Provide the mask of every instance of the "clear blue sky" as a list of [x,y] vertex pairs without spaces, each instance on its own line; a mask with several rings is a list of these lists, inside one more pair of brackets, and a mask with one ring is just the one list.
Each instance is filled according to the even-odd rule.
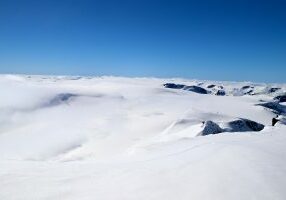
[[114,0],[29,0],[0,0],[0,73],[48,74],[71,75],[108,75],[131,76],[179,77],[220,80],[249,80],[263,82],[286,82],[286,0],[224,0],[199,0],[195,1],[165,0],[132,0],[128,1]]

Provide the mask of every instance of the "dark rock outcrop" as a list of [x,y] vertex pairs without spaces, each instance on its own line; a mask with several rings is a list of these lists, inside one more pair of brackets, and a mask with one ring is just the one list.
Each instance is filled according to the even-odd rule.
[[248,119],[241,118],[228,122],[218,124],[212,121],[207,121],[203,122],[203,129],[199,134],[199,135],[204,136],[212,134],[216,134],[226,132],[242,132],[253,131],[257,132],[262,130],[264,129],[264,125]]
[[264,103],[256,104],[272,110],[274,113],[279,115],[284,113],[285,115],[286,111],[286,106],[280,104],[276,102],[268,102]]
[[286,94],[284,95],[277,96],[273,99],[276,100],[279,102],[286,102]]
[[226,92],[223,90],[218,90],[216,93],[217,96],[222,96],[226,95]]
[[163,85],[165,88],[176,89],[181,89],[185,90],[190,91],[201,94],[207,94],[208,92],[207,90],[201,87],[197,86],[188,86],[181,84],[169,83],[167,83]]
[[186,85],[180,84],[171,83],[167,83],[163,85],[165,88],[176,89],[183,89],[185,86]]
[[212,85],[208,85],[207,88],[213,88],[217,85],[210,84]]
[[239,119],[225,123],[222,125],[224,126],[223,130],[226,132],[237,132],[254,131],[260,131],[264,129],[264,125],[248,119],[241,118]]
[[246,85],[248,86],[244,86],[240,89],[245,90],[246,89],[253,88],[253,86],[250,86]]
[[208,94],[208,91],[205,89],[201,87],[197,86],[186,86],[182,89],[189,91],[190,91],[201,94]]
[[162,85],[166,88],[175,89],[181,89],[185,90],[190,91],[201,94],[208,94],[208,91],[205,89],[201,87],[197,86],[188,86],[181,84],[169,83],[164,84]]
[[205,136],[205,135],[216,134],[221,133],[223,131],[219,126],[219,125],[212,121],[205,121],[203,126],[203,130],[202,130],[200,135]]
[[253,88],[255,87],[247,85],[245,87],[244,85],[241,89],[241,92],[245,95],[253,95],[253,91],[254,93]]
[[79,96],[78,95],[70,93],[62,93],[57,95],[49,101],[46,106],[54,106],[59,105],[59,104],[68,102],[71,98],[75,97]]
[[246,94],[252,95],[253,94],[253,90],[250,90],[245,93]]
[[281,89],[282,88],[277,88],[273,87],[268,90],[269,93],[273,93]]

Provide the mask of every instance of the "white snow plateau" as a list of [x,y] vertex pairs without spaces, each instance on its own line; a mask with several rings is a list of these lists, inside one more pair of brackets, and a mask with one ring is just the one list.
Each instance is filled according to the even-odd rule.
[[[0,75],[0,200],[267,200],[286,200],[286,194],[286,84],[271,84],[244,82],[202,81],[176,78],[172,79],[146,78],[59,76]],[[272,118],[279,120],[273,127]]]

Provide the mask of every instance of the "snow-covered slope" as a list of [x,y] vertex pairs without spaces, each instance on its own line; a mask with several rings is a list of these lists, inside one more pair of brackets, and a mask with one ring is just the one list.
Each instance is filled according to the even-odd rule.
[[[286,85],[205,81],[178,79],[105,77],[72,77],[32,76],[0,75],[0,200],[73,199],[98,199],[102,200],[119,199],[125,200],[132,199],[199,199],[203,200],[216,199],[286,199],[286,148],[285,103],[281,97],[285,95]],[[275,126],[271,126],[271,121],[278,113],[280,121]]]

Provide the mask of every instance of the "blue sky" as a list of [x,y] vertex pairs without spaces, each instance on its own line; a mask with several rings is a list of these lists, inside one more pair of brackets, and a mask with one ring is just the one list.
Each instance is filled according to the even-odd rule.
[[149,76],[162,77],[180,77],[219,80],[248,80],[262,82],[286,82],[286,0],[239,0],[235,1],[211,0],[184,1],[176,0],[131,0],[127,1],[113,0],[39,0],[35,1],[17,0],[0,0],[0,73],[83,75]]

